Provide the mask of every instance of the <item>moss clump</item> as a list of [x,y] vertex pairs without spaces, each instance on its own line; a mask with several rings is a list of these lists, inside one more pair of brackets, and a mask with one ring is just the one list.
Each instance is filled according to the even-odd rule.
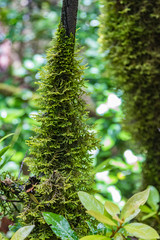
[[[41,126],[35,128],[36,135],[27,142],[30,147],[30,157],[26,158],[25,161],[29,167],[30,171],[35,175],[38,180],[34,185],[33,194],[36,200],[27,198],[24,209],[21,217],[26,224],[36,224],[35,233],[31,234],[30,239],[56,239],[48,226],[45,224],[41,214],[42,211],[51,211],[55,213],[63,215],[70,223],[73,228],[81,234],[85,215],[82,207],[78,199],[77,192],[81,190],[89,191],[92,186],[92,180],[90,179],[91,165],[91,161],[89,151],[95,148],[95,140],[94,135],[86,123],[87,119],[87,114],[84,101],[82,100],[84,81],[82,76],[84,67],[80,65],[77,54],[74,53],[74,38],[71,34],[70,37],[66,36],[64,28],[60,26],[57,32],[56,37],[51,43],[51,47],[47,52],[47,63],[40,73],[39,90],[40,97],[37,102],[40,108],[39,114],[34,116]],[[84,228],[82,233],[86,232]],[[30,194],[27,189],[28,194]]]
[[146,185],[153,184],[160,192],[160,167],[159,163],[160,155],[160,133],[159,131],[160,123],[160,46],[159,42],[160,36],[160,0],[155,1],[145,0],[101,0],[102,8],[100,34],[100,39],[104,51],[106,51],[106,57],[109,61],[107,70],[110,76],[115,82],[118,88],[122,89],[123,93],[122,99],[124,100],[123,107],[125,115],[124,123],[126,127],[132,134],[138,148],[146,154],[147,159],[144,165],[143,171],[144,183]]

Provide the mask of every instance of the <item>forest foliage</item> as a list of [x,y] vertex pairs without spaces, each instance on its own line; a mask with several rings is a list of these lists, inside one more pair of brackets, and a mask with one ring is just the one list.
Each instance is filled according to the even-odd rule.
[[[157,80],[158,72],[152,70],[143,59],[150,59],[150,43],[148,43],[147,52],[141,51],[143,43],[139,40],[136,51],[133,46],[136,34],[139,39],[145,39],[145,32],[149,29],[142,25],[136,27],[145,11],[154,20],[157,15],[151,16],[148,5],[143,9],[139,3],[135,10],[132,3],[109,1],[101,4],[102,13],[99,19],[99,1],[81,0],[79,9],[77,38],[80,46],[85,47],[78,52],[85,57],[81,63],[76,55],[74,55],[72,38],[66,38],[63,29],[59,26],[57,36],[56,31],[60,17],[61,4],[57,1],[27,1],[21,0],[19,5],[15,2],[4,0],[0,3],[1,13],[0,19],[2,22],[0,39],[1,43],[0,68],[1,81],[0,86],[0,99],[2,103],[0,107],[0,122],[1,128],[0,132],[2,139],[0,155],[1,159],[1,172],[8,171],[5,175],[1,174],[1,194],[5,195],[6,189],[11,190],[10,198],[18,196],[21,200],[25,201],[25,207],[21,215],[25,223],[38,222],[45,223],[40,212],[50,210],[57,214],[61,214],[68,219],[72,227],[76,226],[82,213],[82,206],[77,204],[78,198],[77,191],[87,191],[93,188],[97,199],[104,203],[108,199],[116,202],[122,207],[127,199],[141,186],[141,166],[145,159],[145,151],[138,151],[131,141],[132,137],[130,132],[139,134],[143,149],[147,150],[148,156],[147,162],[156,154],[154,160],[156,164],[158,154],[154,150],[158,145],[153,145],[153,140],[157,140],[158,128],[157,121],[152,125],[156,112],[152,100],[158,98],[158,93],[153,96],[153,92],[149,91],[153,79]],[[34,234],[39,233],[38,239],[44,239],[53,235],[46,224],[46,233],[43,228],[34,228],[30,238],[36,239]],[[103,53],[99,53],[98,28],[100,24],[101,43],[103,42]],[[1,197],[1,202],[5,202],[14,209],[16,218],[18,208],[11,202]],[[100,147],[93,151],[96,143],[92,135],[97,135],[101,142]],[[141,69],[140,74],[148,86],[141,84],[138,77],[139,69]],[[153,111],[147,115],[148,98]],[[136,52],[142,52],[141,58],[131,55]],[[85,108],[85,100],[88,105],[87,109],[90,117],[87,121],[87,114]],[[128,129],[124,130],[121,125],[128,121]],[[94,131],[88,130],[87,124],[92,126],[94,122]],[[146,132],[146,125],[150,129],[152,138]],[[157,216],[158,209],[153,213],[151,209],[150,216]],[[83,74],[83,67],[87,62],[88,67]],[[36,84],[38,80],[40,86],[38,94]],[[153,238],[158,238],[155,232],[150,229],[153,234]],[[27,150],[26,139],[30,148],[30,154]],[[88,181],[88,178],[96,180],[92,188],[92,180]],[[135,59],[140,61],[135,69]],[[122,100],[125,111],[122,112],[121,106]],[[117,239],[121,239],[124,235],[120,233],[122,236],[116,235]],[[149,175],[154,168],[148,167]],[[6,208],[1,204],[1,213]],[[2,138],[12,132],[9,138]],[[42,68],[41,73],[37,73],[38,68]],[[146,109],[143,117],[141,109]],[[49,44],[52,37],[56,39]],[[135,86],[133,80],[130,84],[129,79],[135,80]],[[34,102],[38,99],[38,107]],[[96,213],[90,214],[96,218]],[[142,122],[137,121],[141,116]],[[125,229],[131,233],[132,229]],[[139,106],[136,112],[135,105]],[[38,122],[34,121],[33,114]],[[157,128],[154,136],[153,130]],[[28,178],[30,170],[32,175]],[[45,53],[50,44],[50,49]],[[104,218],[100,215],[97,219]],[[90,155],[94,158],[90,161]],[[136,89],[135,95],[132,90]],[[21,177],[22,183],[18,182]],[[92,94],[87,95],[85,91]],[[24,188],[24,181],[27,187]],[[157,65],[153,61],[153,66]],[[137,72],[132,71],[137,68]],[[156,89],[158,92],[159,84]],[[122,227],[118,228],[115,233]],[[121,34],[121,38],[117,37]]]
[[[9,46],[7,56],[9,60],[8,65],[6,64],[1,71],[1,83],[0,88],[1,106],[0,104],[1,111],[0,120],[2,137],[12,132],[15,133],[10,143],[9,139],[4,142],[2,147],[10,144],[14,147],[6,153],[5,160],[6,163],[2,170],[8,170],[18,176],[20,165],[26,153],[28,148],[25,142],[33,134],[32,127],[35,123],[31,115],[37,112],[37,108],[34,103],[35,91],[37,87],[35,83],[38,77],[37,70],[45,64],[45,51],[49,45],[51,39],[54,34],[60,19],[60,5],[58,1],[54,3],[34,1],[34,3],[23,6],[23,0],[21,5],[16,4],[16,1],[12,2],[6,0],[1,3],[1,20],[4,26],[1,43],[2,48],[4,43],[10,45],[12,41],[12,53]],[[97,194],[101,198],[107,198],[112,199],[112,195],[116,192],[121,199],[121,195],[129,197],[134,190],[139,186],[139,181],[141,169],[140,167],[143,160],[143,156],[136,157],[128,140],[131,138],[130,134],[122,129],[121,124],[123,116],[119,106],[121,101],[118,94],[112,86],[111,79],[105,76],[105,62],[102,60],[104,55],[99,52],[98,36],[99,16],[99,1],[81,1],[79,7],[77,28],[80,28],[77,33],[78,42],[83,48],[80,54],[84,56],[83,63],[89,65],[85,72],[86,86],[91,97],[84,97],[88,104],[90,104],[89,109],[91,118],[90,122],[95,123],[95,130],[101,139],[101,148],[94,152],[94,159],[96,188],[101,189],[101,195]],[[27,169],[24,164],[23,171],[25,177],[28,174]],[[130,164],[131,157],[133,159]]]

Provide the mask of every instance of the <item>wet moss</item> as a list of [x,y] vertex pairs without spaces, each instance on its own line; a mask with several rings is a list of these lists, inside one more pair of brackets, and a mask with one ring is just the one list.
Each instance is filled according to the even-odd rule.
[[40,182],[34,185],[34,190],[33,194],[36,199],[36,201],[28,195],[27,196],[24,209],[20,216],[25,224],[35,224],[36,227],[29,239],[56,239],[49,227],[45,223],[41,213],[43,211],[50,211],[64,216],[70,223],[73,229],[81,235],[82,231],[85,235],[85,225],[84,221],[85,215],[84,211],[78,199],[77,192],[81,190],[90,191],[92,187],[91,172],[91,157],[89,151],[95,148],[96,142],[94,135],[87,124],[87,118],[86,105],[82,98],[84,91],[84,80],[82,76],[84,68],[78,55],[74,49],[74,38],[71,34],[70,37],[66,36],[65,29],[61,26],[59,26],[56,37],[51,43],[51,47],[47,52],[47,63],[40,73],[39,87],[38,91],[40,95],[37,101],[40,109],[39,113],[35,117],[40,126],[34,128],[36,134],[28,142],[30,149],[30,155],[25,160],[31,172]]
[[105,53],[108,60],[107,70],[106,71],[115,84],[117,88],[122,90],[123,108],[125,116],[123,122],[125,127],[133,136],[134,142],[137,147],[138,151],[145,154],[147,159],[143,167],[143,185],[154,185],[160,192],[160,163],[160,133],[159,131],[160,123],[160,46],[159,42],[160,36],[160,1],[154,1],[144,0],[140,1],[130,0],[101,0],[101,14],[100,41],[102,44],[102,48]]

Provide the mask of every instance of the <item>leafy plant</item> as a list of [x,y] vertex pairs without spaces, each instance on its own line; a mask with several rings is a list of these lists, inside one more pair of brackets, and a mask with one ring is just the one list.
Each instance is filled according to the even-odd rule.
[[143,221],[144,221],[150,218],[154,218],[157,222],[158,224],[160,223],[160,219],[159,217],[160,213],[159,208],[160,196],[158,190],[153,186],[149,186],[150,190],[150,193],[146,204],[142,206],[141,207],[141,212],[145,213],[144,214],[141,219]]
[[73,240],[77,240],[78,238],[76,234],[71,228],[68,222],[63,216],[50,212],[42,212],[43,216],[47,224],[51,227],[52,231],[56,234],[56,236],[61,238],[62,240],[69,239]]
[[[12,240],[22,240],[26,239],[26,238],[31,232],[35,226],[33,225],[29,225],[31,226],[27,226],[23,227],[16,231],[16,234],[15,232],[11,239]],[[0,240],[4,240],[3,236],[1,234],[0,236]]]
[[[127,223],[134,218],[139,214],[140,210],[140,206],[144,205],[148,198],[150,190],[148,187],[145,191],[136,194],[131,197],[126,203],[121,212],[117,205],[109,201],[106,201],[103,207],[103,212],[101,209],[99,212],[99,206],[102,210],[102,204],[97,200],[93,201],[94,197],[84,192],[79,192],[79,197],[82,203],[87,210],[88,215],[89,214],[100,222],[104,224],[109,231],[108,232],[105,239],[120,239],[127,239],[127,236],[130,235],[136,237],[140,239],[156,239],[160,237],[156,231],[156,230],[145,224],[139,223]],[[83,237],[81,240],[90,240],[95,238],[95,235],[92,236],[94,237],[90,236]],[[101,239],[100,235],[99,235],[98,239]]]
[[[81,238],[80,240],[98,240],[96,239],[103,240],[116,240],[131,239],[127,236],[133,236],[137,238],[142,240],[147,239],[154,239],[160,238],[156,230],[146,224],[134,222],[135,223],[128,223],[139,214],[141,206],[145,204],[149,196],[150,188],[147,188],[146,190],[138,193],[134,195],[128,200],[124,206],[121,212],[117,205],[107,200],[104,205],[91,195],[87,193],[82,191],[78,193],[80,200],[85,208],[87,209],[87,213],[89,214],[97,220],[103,225],[106,230],[99,234],[86,236]],[[54,233],[63,240],[65,239],[76,240],[78,239],[76,234],[71,228],[68,222],[63,216],[59,215],[49,212],[44,212],[43,216],[45,220],[49,225]]]

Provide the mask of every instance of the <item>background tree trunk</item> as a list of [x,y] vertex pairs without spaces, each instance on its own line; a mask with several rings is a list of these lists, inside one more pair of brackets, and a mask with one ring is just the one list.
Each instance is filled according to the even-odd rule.
[[160,68],[160,47],[159,43],[160,33],[159,29],[160,25],[159,21],[156,20],[160,18],[160,0],[159,0],[154,3],[148,0],[137,1],[133,0],[122,1],[116,0],[118,1],[108,0],[110,1],[101,0],[102,5],[103,5],[101,17],[100,38],[104,51],[109,50],[106,57],[110,66],[107,67],[107,74],[116,80],[116,87],[122,90],[123,106],[125,117],[123,121],[126,129],[132,134],[135,146],[137,146],[137,152],[146,154],[146,161],[143,167],[143,182],[142,187],[144,188],[148,185],[154,185],[160,192],[160,134],[159,130],[160,124],[160,80],[159,82],[160,74],[159,70]]

